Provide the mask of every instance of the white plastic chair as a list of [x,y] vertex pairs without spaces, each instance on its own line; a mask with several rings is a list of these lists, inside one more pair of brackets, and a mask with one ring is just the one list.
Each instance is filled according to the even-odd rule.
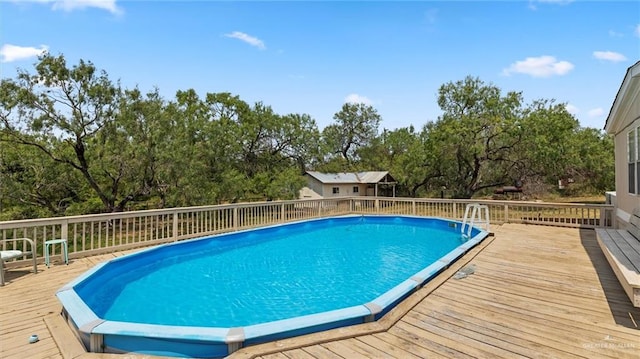
[[[0,250],[0,286],[4,286],[5,282],[4,274],[5,270],[5,262],[13,259],[27,256],[31,255],[33,259],[33,263],[34,273],[37,273],[37,266],[36,249],[32,240],[28,238],[18,238],[16,239],[8,239],[0,240],[0,243],[5,242],[16,242],[23,241],[24,243],[23,250]],[[27,243],[29,244],[29,251],[26,251]]]

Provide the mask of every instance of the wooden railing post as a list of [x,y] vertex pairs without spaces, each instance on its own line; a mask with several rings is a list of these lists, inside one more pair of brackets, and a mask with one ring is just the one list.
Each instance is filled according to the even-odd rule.
[[61,239],[67,239],[67,241],[69,240],[68,237],[68,224],[69,226],[68,220],[63,220],[61,226]]
[[600,211],[600,215],[598,219],[598,223],[600,226],[601,227],[605,227],[608,225],[605,222],[604,209],[601,209]]
[[280,221],[278,222],[283,223],[285,220],[285,205],[283,202],[281,205],[280,216]]
[[238,229],[239,224],[238,211],[238,207],[234,207],[233,210],[233,229],[236,230]]
[[510,223],[509,218],[509,206],[506,202],[504,205],[504,211],[505,223]]
[[600,209],[599,224],[600,227],[608,227],[608,225],[606,222],[606,215],[607,209]]
[[412,215],[416,215],[417,211],[416,213],[416,202],[414,198],[412,201]]
[[178,233],[178,225],[179,215],[177,211],[174,211],[172,217],[172,233],[173,241],[178,241],[179,236]]

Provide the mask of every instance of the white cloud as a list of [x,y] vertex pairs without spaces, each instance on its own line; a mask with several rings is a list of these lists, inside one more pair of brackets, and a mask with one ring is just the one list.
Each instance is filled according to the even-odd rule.
[[47,45],[41,45],[40,48],[30,47],[25,47],[9,44],[4,44],[0,49],[0,62],[4,63],[18,61],[36,57],[49,50]]
[[23,2],[32,2],[46,4],[51,4],[53,10],[60,10],[70,12],[76,10],[80,10],[88,8],[95,8],[109,11],[110,13],[118,15],[123,13],[122,9],[116,5],[116,0],[20,0]]
[[537,8],[536,4],[539,3],[557,5],[566,5],[573,2],[575,0],[529,0],[528,7],[532,10],[537,10]]
[[61,9],[65,11],[72,11],[78,9],[92,8],[96,8],[106,10],[114,14],[119,14],[123,11],[116,5],[116,0],[55,0],[53,4],[53,10]]
[[438,14],[438,9],[429,9],[424,13],[425,19],[425,20],[429,25],[433,25],[437,22]]
[[576,115],[580,112],[578,107],[577,107],[574,105],[570,104],[566,104],[565,107],[568,112],[574,115]]
[[610,51],[593,51],[593,56],[598,59],[603,60],[614,62],[618,62],[625,61],[628,59],[622,54]]
[[235,32],[229,33],[224,35],[225,37],[234,38],[242,41],[258,48],[262,50],[263,50],[267,49],[263,41],[255,37],[249,35],[245,33],[237,31],[233,31]]
[[617,32],[613,30],[609,30],[609,32],[608,32],[610,37],[624,37],[624,34],[622,33]]
[[344,101],[346,103],[350,103],[355,104],[362,103],[366,105],[371,105],[374,103],[370,99],[364,96],[354,93],[347,95]]
[[509,66],[509,67],[503,70],[503,74],[507,76],[516,73],[526,74],[535,77],[548,77],[556,75],[564,75],[571,71],[574,67],[572,63],[565,61],[558,61],[554,56],[541,56],[539,57],[529,57],[521,61],[517,61]]
[[588,111],[588,116],[591,117],[599,117],[603,115],[604,115],[605,111],[601,108],[595,108]]

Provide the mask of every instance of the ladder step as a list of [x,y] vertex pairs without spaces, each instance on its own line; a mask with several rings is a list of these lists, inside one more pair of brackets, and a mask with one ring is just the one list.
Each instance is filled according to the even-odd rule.
[[[475,203],[471,203],[466,205],[464,216],[461,227],[461,233],[465,236],[469,237],[471,234],[473,226],[482,226],[485,231],[490,232],[489,226],[490,228],[488,206]],[[465,234],[465,225],[467,230]]]

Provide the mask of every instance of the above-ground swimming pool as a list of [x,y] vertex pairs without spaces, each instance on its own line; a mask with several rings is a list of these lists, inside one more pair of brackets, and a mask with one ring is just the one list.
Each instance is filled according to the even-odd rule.
[[86,347],[95,352],[134,352],[146,354],[187,357],[223,357],[243,346],[376,320],[487,236],[486,232],[474,228],[470,238],[461,235],[459,222],[434,218],[399,216],[357,216],[353,215],[304,221],[224,234],[158,246],[100,264],[58,291],[57,296],[63,304],[63,313]]

